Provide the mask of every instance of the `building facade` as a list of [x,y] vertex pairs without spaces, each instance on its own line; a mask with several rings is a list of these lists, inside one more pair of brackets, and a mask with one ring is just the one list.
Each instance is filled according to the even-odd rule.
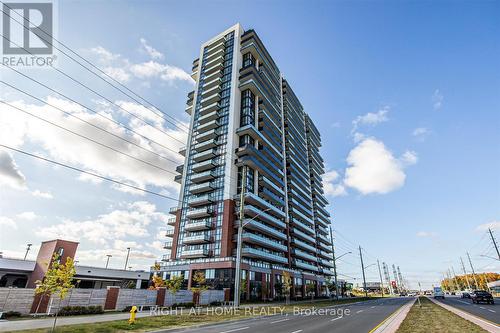
[[170,252],[164,255],[161,270],[165,278],[174,275],[182,275],[191,287],[193,271],[203,270],[208,283],[214,288],[230,288],[234,285],[236,245],[236,232],[243,212],[245,227],[243,232],[242,263],[245,298],[267,299],[279,296],[284,272],[290,273],[293,283],[292,296],[301,297],[313,290],[317,295],[325,293],[325,279],[332,275],[332,245],[329,233],[330,216],[325,208],[328,203],[324,196],[321,179],[324,169],[319,150],[321,143],[320,134],[254,30],[244,31],[238,23],[202,45],[199,56],[193,63],[192,77],[196,82],[195,90],[188,95],[186,112],[191,116],[189,137],[186,148],[181,151],[185,158],[185,163],[177,168],[179,175],[174,179],[181,184],[180,203],[169,212],[174,215],[168,222],[173,228],[166,233],[170,239],[164,245]]

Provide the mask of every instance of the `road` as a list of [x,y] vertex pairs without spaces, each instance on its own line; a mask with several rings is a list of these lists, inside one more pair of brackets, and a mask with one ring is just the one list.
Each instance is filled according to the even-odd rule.
[[454,307],[494,323],[500,326],[500,299],[495,299],[495,305],[485,304],[473,304],[470,299],[463,299],[457,296],[446,296],[444,301],[439,299],[438,301]]
[[[329,332],[333,330],[337,333],[369,332],[394,312],[402,306],[413,299],[408,298],[388,298],[356,303],[329,307],[335,314],[312,315],[304,314],[296,314],[268,316],[246,319],[224,323],[204,326],[193,328],[187,328],[172,330],[168,330],[169,333],[177,332],[188,333],[222,333],[243,332],[248,331],[264,333],[320,333]],[[338,315],[340,308],[345,313],[342,317]],[[348,308],[350,314],[345,314]],[[168,332],[159,330],[158,332]]]

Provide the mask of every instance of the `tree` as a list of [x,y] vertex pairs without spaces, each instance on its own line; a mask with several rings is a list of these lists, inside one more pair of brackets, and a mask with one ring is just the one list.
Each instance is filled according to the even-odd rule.
[[208,289],[206,285],[206,280],[205,275],[203,271],[196,271],[193,276],[192,280],[195,285],[194,288],[192,285],[191,289],[193,292],[196,305],[197,306],[199,305],[200,297],[202,292]]
[[286,304],[289,304],[290,302],[290,293],[292,286],[292,279],[290,273],[285,271],[283,274],[283,294],[285,295],[286,299]]
[[152,284],[150,288],[148,289],[152,290],[157,289],[161,287],[165,287],[166,282],[161,278],[161,276],[155,274],[154,276],[153,274],[151,281],[152,279]]
[[171,293],[174,298],[178,291],[182,288],[182,284],[184,280],[183,276],[179,275],[175,276],[171,276],[170,279],[165,281],[165,286],[167,290]]
[[[50,295],[57,295],[59,299],[59,308],[62,301],[66,296],[69,290],[73,288],[73,278],[76,272],[73,259],[70,257],[67,258],[65,263],[62,265],[60,255],[54,252],[52,263],[42,281],[36,281],[37,287],[35,290],[35,294]],[[54,321],[52,329],[52,333],[55,330],[58,312],[55,312]]]
[[312,283],[306,284],[306,293],[311,296],[311,301],[313,300],[315,292],[315,284],[311,282]]

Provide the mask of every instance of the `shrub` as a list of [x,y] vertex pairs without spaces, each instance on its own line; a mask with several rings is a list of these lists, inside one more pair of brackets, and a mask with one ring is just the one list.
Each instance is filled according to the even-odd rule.
[[90,314],[100,314],[104,313],[104,312],[101,306],[86,306],[88,307],[82,306],[63,306],[59,311],[58,315],[63,316],[79,315]]
[[212,301],[210,304],[210,306],[221,306],[222,304],[222,302],[218,301]]
[[9,318],[20,317],[21,315],[21,313],[16,311],[7,311],[9,312],[5,312],[3,315],[4,318]]

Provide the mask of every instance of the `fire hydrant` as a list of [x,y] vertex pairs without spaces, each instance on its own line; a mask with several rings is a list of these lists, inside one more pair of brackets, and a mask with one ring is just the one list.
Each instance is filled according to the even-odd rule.
[[137,311],[137,306],[132,306],[131,311],[130,309],[130,313],[129,324],[135,324],[135,319]]

